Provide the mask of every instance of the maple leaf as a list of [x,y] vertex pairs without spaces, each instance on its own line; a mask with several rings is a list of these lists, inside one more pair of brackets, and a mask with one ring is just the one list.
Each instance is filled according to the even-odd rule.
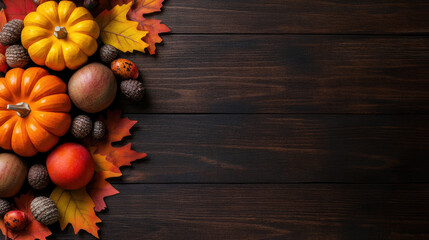
[[[27,193],[15,198],[15,205],[16,209],[23,211],[27,217],[28,224],[24,230],[17,232],[8,231],[8,237],[15,240],[28,240],[39,239],[44,240],[53,233],[49,230],[46,226],[35,220],[32,214],[30,209],[30,205],[34,197],[31,191]],[[4,236],[6,232],[6,228],[3,220],[0,220],[0,228]]]
[[20,1],[14,0],[3,0],[4,3],[6,7],[5,11],[7,19],[24,19],[27,14],[36,10],[37,7],[35,3],[31,0],[18,0]]
[[[7,22],[7,19],[5,14],[4,9],[1,9],[0,12],[0,31]],[[7,46],[5,46],[1,44],[0,45],[0,54],[1,52],[4,56]],[[6,69],[2,69],[2,72],[6,73],[7,67],[6,65]]]
[[[106,155],[106,159],[118,167],[125,166],[131,166],[131,162],[135,161],[135,160],[144,158],[148,155],[145,153],[140,153],[133,150],[131,150],[131,143],[121,147],[113,148],[101,148],[100,146],[100,153],[105,153]],[[106,145],[102,146],[105,147]]]
[[128,12],[128,18],[139,23],[139,29],[149,32],[142,40],[149,44],[148,50],[150,54],[155,55],[156,43],[162,43],[162,38],[158,36],[161,33],[165,33],[171,31],[166,25],[162,24],[160,20],[152,19],[146,19],[142,14],[147,14],[155,12],[161,11],[163,0],[137,0],[135,6],[132,10]]
[[[139,23],[138,29],[141,30],[148,31],[148,33],[142,40],[148,44],[148,50],[151,55],[155,54],[156,43],[161,43],[162,39],[158,34],[169,32],[170,30],[166,25],[162,24],[160,20],[152,19],[148,19],[142,16],[145,14],[148,14],[156,12],[161,11],[163,0],[137,0],[127,15],[128,19]],[[111,6],[130,3],[134,0],[111,0],[110,2]]]
[[97,238],[99,238],[98,233],[99,228],[96,224],[102,221],[96,216],[94,209],[95,205],[94,202],[87,192],[85,188],[80,189],[76,190],[65,190],[58,187],[51,193],[50,197],[56,204],[58,208],[59,214],[59,220],[62,231],[69,223],[73,226],[75,234],[76,234],[82,229],[86,231],[91,234]]
[[89,138],[84,140],[84,144],[90,149],[96,148],[93,153],[104,155],[108,161],[118,168],[122,166],[130,166],[133,161],[144,158],[147,156],[145,153],[141,153],[131,150],[131,143],[121,147],[113,147],[112,143],[121,141],[125,137],[131,135],[129,131],[137,122],[129,119],[128,117],[124,118],[121,118],[121,110],[108,110],[106,120],[102,116],[98,119],[105,123],[107,129],[108,135],[105,141],[95,141]]
[[139,30],[140,28],[143,30],[148,31],[148,33],[143,39],[148,45],[149,43],[148,50],[151,55],[155,54],[155,50],[156,48],[155,44],[157,43],[161,43],[163,38],[159,37],[160,32],[161,33],[165,33],[170,31],[170,30],[166,25],[162,24],[160,20],[152,19],[146,19],[142,17],[138,18],[131,17],[129,18],[140,23],[142,25],[139,25]]
[[123,52],[132,52],[135,50],[144,52],[148,44],[141,40],[148,33],[145,31],[141,31],[137,29],[138,23],[134,21],[127,20],[127,14],[131,7],[132,3],[131,1],[130,3],[119,6],[120,5],[115,6],[112,10],[105,10],[96,17],[96,20],[99,25],[100,29],[100,35],[102,40],[105,44],[109,44],[122,51]]
[[[131,120],[127,117],[125,118],[121,118],[121,110],[115,109],[117,110],[108,110],[107,113],[107,118],[105,119],[101,116],[100,118],[105,124],[108,131],[107,141],[104,141],[110,144],[114,142],[118,142],[122,140],[123,138],[127,136],[131,136],[130,130],[137,122],[138,121]],[[101,143],[103,142],[99,142],[97,143]]]
[[128,118],[121,118],[121,110],[115,110],[112,111],[108,110],[106,119],[100,116],[99,120],[103,121],[106,126],[108,134],[104,141],[97,141],[87,137],[83,142],[87,147],[93,158],[95,163],[95,170],[97,173],[90,183],[87,188],[90,195],[94,201],[96,211],[100,211],[106,208],[104,200],[105,197],[114,195],[119,192],[108,182],[105,179],[113,177],[120,177],[122,174],[119,168],[122,166],[129,165],[135,160],[143,158],[147,156],[145,153],[141,153],[131,150],[131,143],[121,147],[113,147],[112,143],[120,141],[125,137],[131,135],[129,131],[138,121],[133,121]]
[[108,171],[114,173],[121,173],[120,169],[112,163],[111,162],[107,160],[105,155],[97,154],[95,153],[97,149],[94,147],[93,147],[88,148],[88,149],[92,156],[94,160],[95,164],[95,171],[98,172]]
[[95,204],[95,211],[99,212],[105,209],[106,209],[107,206],[104,200],[105,197],[116,195],[120,192],[117,190],[108,182],[105,179],[113,177],[118,177],[122,175],[121,173],[116,173],[108,171],[102,171],[96,173],[90,183],[87,187],[87,190],[89,194],[93,200]]

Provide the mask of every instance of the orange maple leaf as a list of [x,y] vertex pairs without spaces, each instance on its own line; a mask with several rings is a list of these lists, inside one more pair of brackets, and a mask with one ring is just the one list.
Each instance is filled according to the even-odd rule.
[[138,121],[133,121],[128,118],[121,118],[121,110],[115,110],[111,111],[107,110],[107,118],[100,117],[99,119],[105,123],[108,134],[105,140],[101,141],[97,141],[87,137],[83,142],[87,147],[91,154],[94,160],[96,174],[90,183],[87,188],[88,192],[95,203],[95,210],[100,211],[107,208],[103,198],[120,193],[109,183],[104,179],[121,176],[122,174],[119,168],[122,166],[130,166],[133,161],[147,157],[146,153],[141,153],[131,150],[131,143],[121,147],[113,147],[112,143],[120,141],[125,137],[131,135],[129,131]]
[[[21,195],[20,197],[15,197],[15,205],[16,209],[23,211],[27,216],[28,224],[25,229],[19,232],[14,232],[8,231],[8,237],[15,240],[28,240],[39,239],[44,240],[53,233],[44,225],[35,220],[31,212],[30,207],[31,202],[34,198],[33,194],[31,191],[26,194]],[[3,220],[0,220],[0,229],[5,236],[6,230],[5,225]]]
[[88,194],[90,195],[93,200],[95,204],[95,211],[99,212],[103,210],[107,207],[105,202],[104,199],[106,197],[115,195],[119,193],[119,191],[117,190],[108,182],[105,179],[113,177],[118,177],[122,175],[121,173],[115,173],[108,171],[103,171],[101,172],[97,172],[94,176],[90,183],[87,187]]
[[143,15],[138,15],[132,11],[131,10],[128,14],[129,19],[140,23],[139,28],[139,29],[144,31],[148,31],[148,33],[144,38],[143,36],[143,41],[145,41],[149,45],[147,49],[151,55],[155,54],[155,50],[156,48],[155,44],[158,43],[162,43],[162,38],[158,35],[161,33],[165,33],[170,31],[170,30],[165,24],[161,24],[161,20],[151,19],[147,19],[142,16]]

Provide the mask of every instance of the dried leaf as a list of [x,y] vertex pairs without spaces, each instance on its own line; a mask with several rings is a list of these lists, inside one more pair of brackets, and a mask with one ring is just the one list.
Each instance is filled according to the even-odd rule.
[[132,52],[135,50],[139,51],[144,52],[146,47],[149,45],[141,40],[148,33],[145,31],[141,31],[137,29],[139,23],[127,20],[126,16],[131,7],[132,3],[131,1],[130,3],[119,6],[120,5],[115,6],[112,10],[105,10],[96,17],[96,20],[100,27],[100,35],[102,40],[105,44],[109,44],[124,52]]
[[5,12],[6,14],[7,19],[11,20],[14,19],[24,19],[27,14],[36,10],[37,7],[35,3],[31,0],[18,0],[20,1],[14,0],[3,0],[3,1],[6,6]]
[[98,232],[99,228],[96,224],[102,221],[96,216],[94,209],[95,205],[94,202],[87,192],[85,188],[77,190],[65,190],[61,188],[57,187],[51,194],[50,198],[56,203],[59,211],[59,221],[63,231],[69,223],[73,226],[75,234],[76,234],[82,229],[88,232],[99,239]]
[[107,119],[101,118],[102,121],[106,124],[108,135],[107,142],[110,144],[114,142],[118,142],[122,140],[123,138],[127,136],[131,136],[130,129],[138,122],[136,121],[131,120],[127,117],[125,118],[121,118],[121,111],[119,110],[108,110],[107,113]]
[[[132,7],[132,11],[136,12],[137,15],[149,14],[150,13],[161,11],[163,0],[138,0],[134,3]],[[133,0],[111,0],[110,3],[112,7],[116,5],[126,4],[127,3],[135,1]]]
[[107,208],[103,198],[119,193],[108,181],[104,180],[111,177],[120,177],[122,174],[119,168],[126,165],[128,166],[135,160],[143,158],[147,156],[145,153],[141,153],[131,150],[131,143],[121,147],[113,147],[111,143],[121,141],[126,136],[130,136],[130,129],[134,126],[137,121],[133,121],[128,118],[121,118],[121,110],[116,110],[112,111],[108,110],[106,120],[101,115],[99,119],[105,123],[107,129],[108,135],[105,141],[96,141],[89,138],[85,139],[83,142],[89,150],[95,162],[95,169],[97,173],[88,187],[88,191],[95,203],[95,210],[100,211]]
[[1,8],[0,13],[0,31],[7,22],[7,19],[3,8],[2,10]]
[[149,14],[150,13],[161,11],[161,9],[163,5],[162,4],[164,0],[137,0],[134,8],[137,15]]
[[122,174],[118,167],[117,167],[106,159],[106,156],[94,153],[96,150],[95,146],[88,149],[89,150],[95,162],[95,171],[97,172],[87,187],[87,191],[93,200],[95,204],[95,211],[99,212],[103,210],[107,207],[104,201],[104,198],[119,193],[110,183],[105,180],[105,179],[113,177],[118,177],[122,175]]
[[140,29],[148,32],[148,33],[143,39],[148,45],[149,43],[148,50],[151,55],[155,54],[155,50],[156,48],[155,44],[158,43],[162,43],[162,38],[158,35],[161,33],[165,33],[170,31],[170,30],[166,25],[162,24],[160,20],[152,19],[146,19],[142,17],[139,18],[137,17],[130,16],[129,18],[140,23],[139,28]]
[[92,156],[94,160],[95,164],[95,171],[98,172],[107,171],[115,173],[121,173],[119,167],[117,167],[112,163],[107,160],[105,155],[97,154],[95,152],[97,149],[94,147],[93,147],[88,148],[88,149]]
[[[39,239],[44,240],[53,233],[45,226],[34,219],[34,217],[31,212],[30,207],[31,202],[34,198],[33,194],[31,191],[27,193],[15,198],[15,205],[16,209],[23,211],[26,215],[29,223],[24,230],[15,233],[15,232],[8,231],[8,237],[15,240],[28,240]],[[6,230],[5,225],[3,220],[0,220],[0,229],[4,235]]]
[[[1,8],[0,13],[0,31],[7,22],[7,19],[3,8],[2,10]],[[0,67],[0,71],[6,73],[8,65],[4,62],[5,63],[2,63]],[[1,52],[4,56],[7,46],[0,44],[0,54]]]
[[[105,156],[108,161],[118,168],[122,166],[130,166],[133,161],[144,158],[147,156],[145,153],[141,153],[131,150],[131,143],[121,147],[113,147],[112,143],[120,141],[125,137],[131,135],[129,131],[137,122],[129,119],[130,118],[121,118],[121,110],[114,110],[112,111],[108,110],[106,119],[100,116],[100,120],[104,122],[106,126],[108,134],[106,141],[95,141],[88,138],[84,140],[84,144],[90,149],[96,148],[92,150],[94,154],[99,154]],[[107,167],[100,167],[104,169]],[[95,158],[99,158],[96,155]]]
[[99,212],[103,210],[107,207],[105,201],[104,203],[104,198],[106,197],[115,195],[119,193],[119,191],[117,190],[108,182],[105,179],[113,177],[118,177],[122,175],[121,173],[116,173],[108,171],[103,171],[101,172],[97,172],[87,187],[87,190],[89,194],[93,200],[95,204],[95,211]]
[[[169,32],[170,30],[166,25],[162,24],[160,20],[152,19],[148,19],[142,16],[145,14],[149,14],[155,12],[161,11],[163,0],[137,0],[132,6],[131,10],[128,12],[127,17],[130,20],[135,21],[139,23],[138,29],[141,30],[148,31],[148,33],[142,40],[149,45],[148,49],[150,54],[155,54],[156,43],[161,43],[162,39],[158,34]],[[133,0],[110,0],[110,7],[117,5],[127,4],[128,3],[133,2]],[[104,8],[108,7],[106,4],[107,0],[102,0],[104,3]]]
[[140,24],[139,27],[140,30],[148,31],[148,34],[142,39],[149,45],[148,50],[150,54],[155,54],[156,43],[161,43],[163,38],[159,37],[159,33],[165,33],[171,31],[166,25],[162,24],[160,20],[152,19],[147,19],[142,15],[160,11],[161,11],[163,0],[137,0],[135,5],[128,13],[127,17],[131,20],[138,22]]
[[106,159],[117,167],[126,166],[131,166],[131,162],[135,161],[135,160],[144,158],[148,155],[145,153],[140,153],[133,150],[131,150],[131,143],[121,147],[116,147],[104,148],[100,149],[100,153],[102,153],[106,155]]

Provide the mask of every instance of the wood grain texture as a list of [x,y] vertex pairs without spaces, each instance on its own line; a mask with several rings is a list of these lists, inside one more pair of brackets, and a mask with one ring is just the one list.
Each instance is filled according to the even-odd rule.
[[[427,204],[429,200],[429,184],[413,185],[340,185],[321,185],[317,184],[301,185],[236,185],[230,184],[226,185],[135,184],[131,185],[115,185],[122,194],[108,198],[109,210],[101,215],[102,222],[101,239],[306,239],[337,240],[344,239],[352,240],[373,239],[385,240],[392,239],[420,240],[429,238],[429,208]],[[54,231],[56,239],[76,239],[68,228],[68,234],[60,233],[58,225]],[[87,234],[81,234],[78,239],[93,239]]]
[[138,121],[130,140],[136,150],[147,152],[150,157],[146,160],[141,160],[134,163],[132,168],[124,168],[124,176],[114,181],[128,183],[279,183],[314,182],[340,182],[355,183],[428,182],[429,156],[429,115],[289,115],[209,114],[203,115],[189,114],[136,114],[125,116]]
[[144,56],[137,54],[127,56],[139,66],[147,94],[144,104],[128,104],[124,99],[115,105],[129,113],[305,113],[429,113],[429,69],[426,65],[429,61],[429,39],[424,37],[399,37],[329,36],[223,35],[171,35],[165,38],[165,45],[156,57]]
[[160,19],[171,27],[173,33],[313,33],[330,34],[334,33],[349,34],[354,33],[377,34],[420,34],[429,32],[429,20],[427,16],[429,9],[429,3],[424,0],[409,1],[405,0],[381,0],[377,1],[367,0],[281,0],[188,0],[177,1],[167,0]]

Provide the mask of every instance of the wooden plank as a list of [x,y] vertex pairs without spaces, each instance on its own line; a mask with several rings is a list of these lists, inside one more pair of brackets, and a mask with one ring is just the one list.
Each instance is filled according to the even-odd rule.
[[[156,184],[142,185],[116,185],[121,194],[107,199],[109,210],[101,215],[101,239],[259,239],[348,239],[352,240],[373,239],[396,239],[419,240],[429,238],[429,209],[427,205],[429,198],[429,185],[320,185],[314,184],[304,185],[196,185]],[[75,239],[70,226],[67,233],[60,233],[58,226],[54,231],[55,239]],[[93,239],[87,234],[81,234],[78,239]]]
[[123,177],[116,181],[127,183],[286,183],[309,182],[385,183],[397,182],[401,183],[420,182],[428,182],[429,156],[429,115],[312,115],[216,114],[199,115],[177,114],[139,114],[125,116],[138,121],[130,140],[136,150],[147,152],[150,160],[142,160],[133,164],[134,168],[125,168]]
[[429,3],[424,0],[409,1],[405,0],[357,0],[353,1],[341,0],[239,0],[232,1],[227,0],[183,0],[179,1],[166,1],[162,13],[156,17],[171,27],[173,33],[314,33],[341,33],[390,34],[429,33],[429,20],[427,16],[429,9]]
[[429,38],[421,37],[375,37],[353,36],[290,36],[268,35],[261,36],[247,35],[171,35],[165,38],[166,45],[161,48],[158,56],[152,57],[135,54],[126,56],[139,65],[147,95],[144,104],[130,104],[121,100],[116,105],[130,113],[152,112],[157,113],[429,113],[429,107]]

